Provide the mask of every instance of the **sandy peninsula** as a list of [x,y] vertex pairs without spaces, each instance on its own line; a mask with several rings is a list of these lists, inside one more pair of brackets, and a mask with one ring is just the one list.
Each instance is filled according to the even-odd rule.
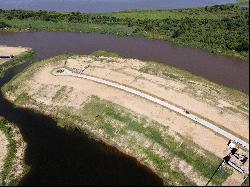
[[[64,67],[81,70],[84,74],[94,76],[125,85],[145,92],[167,101],[172,104],[182,107],[189,111],[213,122],[222,128],[249,142],[248,132],[249,127],[248,120],[248,97],[243,93],[228,89],[176,69],[153,62],[143,62],[138,60],[106,57],[82,56],[61,56],[37,63],[29,68],[4,87],[5,96],[17,105],[41,111],[52,116],[59,117],[90,131],[100,138],[114,145],[129,154],[134,156],[139,160],[154,170],[164,179],[172,184],[193,184],[204,185],[213,170],[203,171],[204,167],[215,167],[228,152],[227,139],[183,116],[144,99],[117,89],[91,81],[75,77],[65,76],[55,76],[52,72],[56,69]],[[231,184],[241,184],[244,176],[235,177],[234,172],[225,165],[222,179],[213,181],[212,184],[222,184],[230,179]],[[165,169],[159,169],[159,162],[165,164]],[[168,144],[176,145],[169,148]],[[199,158],[203,166],[199,165]],[[177,172],[174,178],[173,172]],[[183,175],[182,180],[178,177]]]

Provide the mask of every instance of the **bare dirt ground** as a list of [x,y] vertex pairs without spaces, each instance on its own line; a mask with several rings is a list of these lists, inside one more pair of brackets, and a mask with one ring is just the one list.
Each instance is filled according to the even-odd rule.
[[[128,61],[125,62],[121,61],[112,62],[108,61],[105,63],[99,61],[91,62],[91,66],[85,70],[86,74],[92,75],[128,85],[144,91],[157,96],[166,100],[176,105],[181,106],[184,108],[202,116],[214,122],[219,125],[228,129],[236,134],[241,136],[247,139],[249,139],[248,131],[249,127],[248,122],[248,118],[236,113],[231,112],[223,110],[223,107],[235,107],[227,101],[221,99],[216,102],[218,102],[217,106],[212,105],[209,103],[210,101],[201,100],[183,91],[187,85],[185,85],[177,81],[166,80],[162,78],[139,72],[138,73],[138,69],[143,66],[142,62],[136,60],[132,60],[128,64]],[[92,60],[87,59],[82,63],[78,63],[79,59],[71,59],[68,64],[69,67],[82,68],[88,64]]]
[[[169,110],[151,102],[119,90],[89,81],[81,79],[77,79],[72,77],[57,77],[48,74],[51,70],[50,68],[46,68],[41,71],[35,75],[34,80],[30,81],[27,90],[30,90],[29,94],[33,95],[33,97],[36,101],[44,103],[47,105],[56,105],[63,106],[63,105],[75,107],[78,109],[81,108],[82,104],[87,101],[90,96],[93,95],[120,105],[133,111],[138,114],[140,114],[149,117],[149,118],[169,127],[176,132],[177,132],[198,144],[208,150],[212,152],[221,157],[225,156],[226,146],[227,140],[219,136],[215,136],[213,132],[201,126],[188,119],[177,114]],[[55,90],[56,85],[66,86],[73,89],[70,94],[56,102],[53,101],[53,97],[59,89]],[[49,81],[50,85],[46,86]]]
[[3,163],[4,165],[4,160],[7,154],[7,148],[8,142],[6,137],[0,130],[0,172],[2,171]]
[[30,49],[22,47],[17,47],[1,46],[0,44],[0,55],[7,56],[13,55],[15,56],[27,51],[28,50]]
[[[65,106],[80,109],[87,103],[91,96],[96,96],[127,108],[135,113],[148,118],[168,127],[172,131],[190,140],[204,149],[222,158],[228,153],[227,144],[228,140],[216,134],[210,130],[190,120],[156,104],[120,90],[90,81],[73,77],[61,76],[53,76],[52,71],[56,68],[62,67],[66,64],[63,59],[60,63],[46,65],[36,71],[32,77],[28,77],[28,80],[22,81],[21,86],[17,89],[15,94],[7,93],[7,97],[13,101],[17,98],[17,95],[26,92],[34,101],[50,106]],[[169,79],[141,72],[140,69],[147,65],[140,60],[112,58],[78,57],[74,57],[67,60],[66,66],[71,68],[84,69],[84,73],[120,83],[139,89],[158,97],[162,98],[171,103],[182,107],[212,121],[220,126],[249,141],[248,131],[249,129],[248,116],[243,112],[234,112],[228,108],[236,108],[242,102],[226,98],[222,95],[211,94],[211,97],[204,97],[203,93],[205,88],[201,86],[195,87],[190,93],[188,90],[189,85],[174,79]],[[234,174],[225,182],[227,184],[234,180],[234,184],[240,185],[241,179]],[[204,179],[197,175],[195,182],[200,185],[204,184]],[[187,166],[183,163],[176,166],[184,171]],[[189,171],[186,175],[190,175]],[[198,85],[201,83],[194,83]]]
[[[135,96],[116,89],[112,88],[89,81],[72,77],[57,77],[51,74],[52,70],[57,67],[61,67],[65,64],[63,60],[58,66],[48,66],[43,68],[38,72],[34,76],[23,88],[37,101],[50,105],[65,105],[80,108],[92,94],[130,109],[136,113],[146,116],[160,123],[169,127],[176,132],[191,140],[197,144],[221,157],[225,156],[227,149],[226,144],[228,140],[216,135],[211,131],[201,126],[186,118],[155,104]],[[172,103],[182,107],[210,120],[223,127],[248,140],[248,132],[249,126],[247,117],[240,113],[234,113],[222,107],[224,106],[231,105],[230,101],[220,99],[215,105],[213,101],[202,100],[202,98],[197,98],[186,92],[184,92],[186,85],[177,81],[165,79],[137,71],[145,65],[144,62],[136,60],[118,59],[113,60],[108,58],[102,60],[89,57],[70,58],[67,62],[67,67],[82,69],[88,65],[90,66],[84,72],[87,74],[93,75],[110,80],[128,85],[144,91],[164,99]],[[62,86],[66,87],[68,91],[59,101],[53,99]]]
[[[35,75],[34,80],[30,81],[28,90],[31,90],[29,94],[34,94],[34,99],[40,102],[44,103],[48,105],[65,105],[80,108],[83,103],[87,101],[87,100],[91,95],[95,95],[103,99],[111,101],[124,107],[128,108],[136,113],[147,116],[151,119],[168,126],[173,130],[177,132],[198,144],[208,150],[212,152],[221,157],[225,156],[226,146],[227,140],[219,136],[215,136],[213,132],[197,124],[192,121],[158,105],[122,91],[86,80],[73,78],[74,77],[56,77],[50,74],[51,68],[46,68],[41,71]],[[53,86],[54,85],[61,85],[73,88],[73,90],[68,97],[61,99],[59,103],[54,103],[52,99],[56,91]],[[48,86],[45,86],[49,81],[52,85]],[[34,84],[36,88],[33,87]]]
[[[14,47],[4,46],[0,45],[0,56],[8,56],[13,55],[15,56],[20,55],[20,54],[29,50],[29,48],[19,47]],[[1,59],[0,57],[0,64],[4,63],[5,61],[6,63],[6,59]]]

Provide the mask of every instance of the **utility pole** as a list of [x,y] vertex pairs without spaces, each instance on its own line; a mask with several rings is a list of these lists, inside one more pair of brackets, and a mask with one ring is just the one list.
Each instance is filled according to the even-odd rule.
[[245,187],[246,186],[250,185],[248,184],[249,182],[246,184],[245,183],[248,179],[249,180],[249,175],[247,175],[244,180],[242,184],[243,187],[243,183]]
[[220,168],[224,162],[224,158],[223,160],[218,167],[209,180],[206,184],[205,186],[209,186],[208,185],[211,181],[212,179]]

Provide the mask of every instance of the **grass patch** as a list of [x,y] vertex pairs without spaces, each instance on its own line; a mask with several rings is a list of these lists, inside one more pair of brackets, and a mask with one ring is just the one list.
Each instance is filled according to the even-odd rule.
[[245,4],[249,3],[249,0],[238,0],[236,1],[240,4]]
[[249,102],[243,102],[237,107],[240,109],[244,111],[249,112]]
[[[148,61],[146,65],[140,68],[139,71],[148,74],[150,74],[163,77],[165,78],[169,78],[175,80],[181,80],[182,78],[180,72],[178,74],[173,70],[179,71],[177,70],[179,69],[164,65],[163,65],[159,63],[150,61]],[[175,73],[170,73],[170,72],[174,72]]]
[[63,98],[63,94],[66,92],[67,88],[67,86],[63,86],[56,92],[57,93],[53,96],[52,101],[59,100]]
[[101,124],[100,125],[101,129],[102,129],[107,133],[109,137],[113,137],[115,132],[115,129],[110,123],[104,122]]
[[249,175],[242,184],[241,186],[249,186]]
[[30,98],[30,97],[27,92],[22,92],[22,93],[18,95],[14,102],[16,103],[20,103],[19,104],[27,102]]
[[[87,104],[84,108],[84,116],[90,116],[89,121],[97,121],[101,124],[105,124],[107,132],[111,134],[111,136],[114,131],[114,127],[111,128],[112,125],[108,125],[103,121],[107,115],[108,117],[121,122],[125,124],[124,131],[134,131],[142,134],[154,142],[159,144],[164,148],[168,150],[168,152],[184,160],[193,166],[195,170],[199,172],[203,177],[210,178],[222,160],[212,154],[208,153],[207,152],[206,156],[199,154],[196,150],[195,145],[191,142],[183,139],[182,143],[178,142],[171,136],[163,135],[157,128],[157,124],[155,127],[149,126],[149,122],[145,120],[138,121],[138,120],[130,114],[125,112],[121,109],[119,107],[115,107],[115,105],[105,101],[99,100],[98,98],[94,97],[91,102]],[[215,184],[219,184],[221,181],[225,181],[230,174],[226,170],[225,173],[219,177],[214,179]],[[98,120],[96,119],[98,115]]]
[[171,78],[172,79],[179,80],[179,77],[178,76],[171,73],[163,72],[162,74],[167,77]]
[[144,149],[144,152],[147,156],[149,160],[153,162],[156,167],[156,169],[163,173],[170,173],[172,174],[168,176],[169,181],[175,181],[175,183],[170,185],[178,184],[176,185],[189,186],[196,186],[196,184],[188,179],[184,177],[185,176],[181,173],[170,169],[170,167],[167,163],[167,162],[163,160],[160,156],[156,155],[153,151]]
[[165,143],[163,143],[164,141],[161,135],[155,128],[149,127],[144,127],[142,123],[140,123],[137,121],[131,120],[127,125],[127,130],[132,130],[143,134],[147,137],[151,139],[155,142],[159,143],[161,145]]
[[223,167],[220,167],[218,171],[217,171],[215,175],[211,181],[212,183],[218,186],[221,186],[227,177],[228,178],[232,173],[232,171],[228,169],[227,168],[222,166]]
[[116,53],[106,51],[98,50],[100,51],[96,51],[90,54],[91,55],[97,57],[121,57]]
[[[13,162],[15,158],[16,151],[16,143],[14,139],[13,138],[13,133],[11,127],[7,126],[7,121],[1,118],[0,119],[0,131],[4,133],[7,138],[8,142],[8,148],[7,146],[8,152],[6,158],[5,158],[2,172],[0,173],[1,179],[2,186],[3,185],[9,185],[5,182],[7,178],[7,177],[11,170]],[[13,184],[17,184],[16,182]],[[13,178],[12,180],[14,180]]]
[[144,151],[148,157],[152,162],[154,162],[155,165],[157,170],[160,170],[161,172],[165,172],[167,168],[166,164],[163,160],[162,158],[161,158],[153,152],[149,150],[145,149]]

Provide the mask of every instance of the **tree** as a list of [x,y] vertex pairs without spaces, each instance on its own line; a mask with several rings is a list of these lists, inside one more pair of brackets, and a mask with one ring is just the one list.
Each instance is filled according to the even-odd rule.
[[4,28],[11,27],[10,25],[4,22],[0,22],[0,28]]

